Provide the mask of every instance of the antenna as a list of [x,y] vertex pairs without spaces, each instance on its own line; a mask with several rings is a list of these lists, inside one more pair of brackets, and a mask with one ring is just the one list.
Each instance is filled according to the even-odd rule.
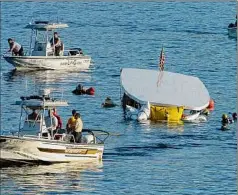
[[25,83],[25,85],[26,95],[28,91],[28,82],[26,78]]

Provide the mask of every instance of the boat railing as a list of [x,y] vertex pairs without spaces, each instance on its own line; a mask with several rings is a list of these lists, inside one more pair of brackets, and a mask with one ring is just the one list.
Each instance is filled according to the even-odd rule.
[[[88,129],[84,129],[83,128],[82,133],[84,132],[88,132],[87,133],[92,135],[92,136],[96,138],[98,144],[104,144],[104,143],[109,136],[109,132],[107,132],[103,130]],[[102,136],[104,137],[99,137]]]
[[[101,130],[84,129],[83,128],[82,133],[86,133],[93,136],[92,144],[104,144],[105,140],[109,137],[109,133],[105,131]],[[66,133],[67,132],[63,129],[62,129],[60,130],[59,130],[54,134],[53,139],[54,140],[66,141],[76,143],[74,135]],[[63,130],[64,132],[61,131]]]

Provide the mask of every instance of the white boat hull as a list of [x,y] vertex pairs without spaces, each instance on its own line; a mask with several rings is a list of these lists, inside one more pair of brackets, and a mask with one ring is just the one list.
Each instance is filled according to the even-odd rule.
[[91,61],[91,57],[87,56],[4,56],[4,58],[7,62],[11,64],[17,69],[27,69],[27,70],[32,69],[36,69],[55,70],[75,70],[88,69],[90,65]]
[[237,36],[237,27],[230,27],[232,28],[228,28],[228,33],[229,37],[231,37],[236,38]]
[[29,137],[5,136],[0,136],[1,145],[1,160],[16,161],[32,161],[55,162],[67,162],[76,161],[101,160],[104,149],[104,144],[82,144],[66,143],[62,141],[47,140],[43,139],[39,139],[36,137],[29,138]]

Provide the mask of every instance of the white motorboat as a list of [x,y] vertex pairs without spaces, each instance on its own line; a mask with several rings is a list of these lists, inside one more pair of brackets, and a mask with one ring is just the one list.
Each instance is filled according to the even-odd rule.
[[83,54],[82,50],[79,48],[75,48],[67,50],[64,49],[64,44],[62,43],[61,51],[59,56],[55,56],[55,49],[51,47],[50,40],[51,35],[53,39],[53,35],[56,29],[61,29],[69,27],[67,24],[59,23],[51,23],[47,21],[36,21],[33,23],[29,23],[25,28],[32,30],[29,50],[27,55],[21,56],[15,56],[9,53],[2,56],[6,61],[14,66],[17,70],[24,69],[35,69],[33,70],[39,69],[62,70],[77,70],[88,69],[91,61],[91,57]]
[[[108,132],[100,130],[83,129],[81,143],[76,143],[73,135],[68,133],[63,129],[58,130],[55,132],[52,131],[52,118],[50,125],[46,123],[45,116],[47,112],[53,108],[58,107],[67,106],[68,104],[66,101],[54,99],[50,97],[50,90],[40,90],[40,94],[26,97],[21,97],[21,101],[17,101],[16,104],[21,106],[21,111],[19,129],[12,135],[0,135],[1,157],[1,161],[18,162],[26,162],[26,163],[38,161],[47,162],[63,162],[80,161],[95,160],[93,159],[101,160],[103,155],[104,147],[104,142],[109,135]],[[35,119],[29,118],[29,111],[31,111],[36,110],[37,115]]]
[[[184,109],[187,110],[193,110],[200,111],[206,108],[209,104],[210,97],[207,89],[200,79],[196,77],[182,74],[165,71],[161,72],[154,70],[143,69],[127,68],[123,68],[120,75],[123,94],[122,103],[124,109],[125,109],[127,118],[134,118],[138,120],[147,120],[145,119],[173,122],[177,122],[181,121]],[[197,118],[199,115],[199,113],[192,117]],[[137,115],[140,111],[142,116]]]

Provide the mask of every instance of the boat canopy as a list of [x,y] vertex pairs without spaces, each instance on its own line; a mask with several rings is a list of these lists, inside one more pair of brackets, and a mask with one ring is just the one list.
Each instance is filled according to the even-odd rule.
[[[207,107],[209,104],[210,97],[207,89],[200,79],[196,77],[165,71],[161,72],[159,76],[159,72],[160,71],[144,69],[123,68],[121,72],[121,84],[125,92],[128,96],[136,101],[141,104],[144,104],[149,101],[151,105],[166,106],[184,106],[185,109],[196,110],[201,110]],[[159,84],[158,81],[159,77],[160,77]]]
[[37,100],[33,99],[35,100],[30,100],[16,101],[16,105],[20,105],[32,108],[50,108],[59,107],[68,106],[68,103],[65,101],[47,101]]
[[35,21],[35,23],[30,23],[24,28],[30,29],[34,29],[44,31],[50,31],[55,29],[66,28],[68,27],[68,25],[63,23],[51,23],[47,21]]

